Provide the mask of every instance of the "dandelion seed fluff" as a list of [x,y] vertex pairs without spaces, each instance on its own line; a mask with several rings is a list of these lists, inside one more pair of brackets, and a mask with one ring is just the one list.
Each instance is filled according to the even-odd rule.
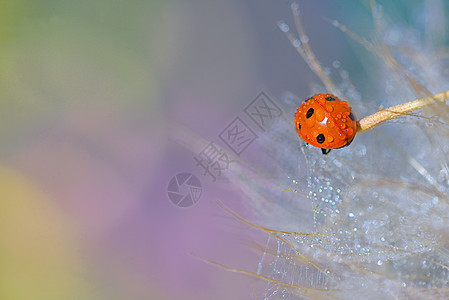
[[[449,238],[448,156],[449,146],[449,109],[445,103],[435,103],[414,116],[407,116],[409,123],[392,123],[381,126],[372,136],[358,138],[354,144],[325,157],[316,149],[302,145],[297,139],[291,118],[287,116],[276,121],[260,139],[260,144],[277,163],[279,173],[272,175],[255,172],[243,164],[234,169],[233,182],[248,194],[248,206],[262,226],[274,230],[264,249],[259,269],[260,274],[272,279],[266,286],[267,299],[294,299],[303,297],[356,299],[446,297],[449,284],[449,249],[445,243]],[[437,58],[431,47],[425,47],[413,29],[395,26],[383,26],[385,40],[372,44],[367,41],[360,42],[378,56],[379,62],[388,61],[378,78],[367,78],[378,86],[386,106],[447,90],[448,86]],[[354,111],[376,111],[376,105],[367,103],[370,99],[358,100],[365,95],[351,84],[351,76],[339,61],[335,61],[332,68],[326,69],[342,97],[356,96],[353,106]],[[378,6],[373,8],[376,22],[387,23],[384,10]],[[290,100],[283,103],[285,111],[293,111],[297,108]],[[375,46],[388,44],[392,47],[390,56]],[[408,45],[419,46],[418,51],[403,51]],[[429,120],[433,126],[420,125],[420,119]],[[285,32],[290,30],[287,24],[278,25]],[[345,31],[337,20],[334,25]],[[392,86],[386,93],[387,83]],[[437,114],[440,121],[434,121]]]

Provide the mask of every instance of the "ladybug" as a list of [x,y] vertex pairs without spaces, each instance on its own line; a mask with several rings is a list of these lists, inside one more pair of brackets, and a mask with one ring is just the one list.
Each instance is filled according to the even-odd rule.
[[312,97],[304,101],[298,108],[296,112],[295,119],[296,128],[298,135],[308,143],[314,146],[322,148],[322,154],[328,154],[331,149],[341,148],[347,146],[351,143],[355,136],[357,128],[357,122],[351,108],[348,103],[331,94],[317,94]]

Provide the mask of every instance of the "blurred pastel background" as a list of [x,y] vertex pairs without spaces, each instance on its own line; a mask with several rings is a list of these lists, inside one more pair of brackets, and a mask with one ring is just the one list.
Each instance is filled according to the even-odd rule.
[[[255,271],[260,255],[247,246],[251,238],[244,227],[229,219],[213,201],[218,198],[240,212],[244,198],[228,186],[211,182],[195,165],[194,153],[172,140],[174,127],[181,126],[208,141],[217,139],[218,133],[262,90],[279,100],[284,92],[289,91],[301,97],[309,97],[311,84],[318,81],[290,45],[275,23],[281,18],[291,22],[290,1],[249,0],[214,1],[200,0],[174,1],[141,1],[95,0],[89,1],[9,0],[0,3],[0,299],[249,299],[259,283],[255,280],[208,265],[192,257],[190,253],[232,266]],[[370,90],[363,78],[369,75],[350,47],[352,42],[323,19],[338,19],[363,35],[372,27],[369,8],[361,2],[321,0],[299,2],[305,26],[317,56],[324,65],[331,65],[337,58],[346,69],[359,75],[355,85]],[[180,209],[167,199],[167,183],[179,172],[191,172],[201,180],[204,189],[201,198],[192,208]],[[400,12],[406,4],[399,0],[393,8]]]

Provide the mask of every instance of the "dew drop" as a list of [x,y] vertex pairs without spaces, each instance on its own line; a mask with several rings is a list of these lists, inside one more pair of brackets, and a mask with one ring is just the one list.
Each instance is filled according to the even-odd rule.
[[377,265],[379,265],[379,266],[383,264],[384,263],[380,260],[378,260]]
[[353,218],[354,217],[354,213],[351,212],[347,215],[351,218]]
[[332,66],[337,69],[341,66],[341,65],[340,61],[336,60],[332,63]]
[[428,122],[426,122],[426,126],[430,128],[432,128],[436,125],[435,124],[439,122],[439,118],[438,116],[434,116],[430,118]]
[[297,2],[293,2],[291,5],[291,9],[295,11],[299,11],[299,6]]
[[293,41],[292,42],[293,47],[297,48],[301,46],[301,42],[297,39],[296,39]]
[[301,42],[305,44],[307,44],[309,41],[309,37],[306,35],[305,35],[301,37]]
[[278,26],[282,32],[286,32],[285,33],[289,31],[289,26],[283,21],[279,21],[278,24]]

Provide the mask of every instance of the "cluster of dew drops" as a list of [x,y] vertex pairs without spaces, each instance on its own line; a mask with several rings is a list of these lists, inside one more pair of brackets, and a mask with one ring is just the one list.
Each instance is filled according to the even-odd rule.
[[[380,268],[387,267],[397,275],[401,275],[405,279],[400,285],[404,287],[409,284],[428,287],[435,286],[439,279],[449,281],[448,262],[434,252],[434,244],[428,242],[436,239],[430,235],[420,232],[421,228],[412,223],[423,215],[419,204],[428,200],[431,208],[436,208],[441,202],[437,196],[429,194],[424,196],[415,203],[417,208],[407,207],[407,198],[415,195],[402,195],[390,188],[366,188],[361,194],[359,190],[348,195],[347,190],[357,175],[352,166],[347,164],[351,156],[364,157],[368,151],[364,144],[354,146],[344,154],[336,154],[331,158],[323,156],[318,149],[305,148],[307,159],[307,197],[311,202],[314,215],[314,221],[313,228],[321,233],[329,233],[334,234],[332,238],[326,240],[310,237],[290,237],[300,244],[316,245],[337,255],[353,254],[371,258],[364,260]],[[351,83],[347,72],[342,70],[340,61],[333,61],[332,68],[323,68],[326,75],[331,78],[338,69],[340,81],[337,86],[342,94],[356,100],[360,100],[360,96]],[[309,42],[309,38],[305,35],[289,40],[296,49]],[[441,121],[438,117],[433,117],[426,121],[426,126],[431,128],[440,125]],[[283,21],[279,21],[277,25],[283,33],[290,33],[290,26]],[[428,255],[431,259],[422,258],[418,256],[403,257],[404,252]],[[444,181],[448,178],[442,169],[438,177],[438,181]],[[406,216],[401,216],[401,210],[404,206],[411,220],[406,221]],[[398,252],[382,252],[383,247],[387,248],[393,246]],[[298,181],[292,177],[287,178],[301,191]],[[361,105],[355,110],[363,115],[367,109]],[[424,280],[412,280],[411,277],[421,275],[428,278]],[[399,228],[398,224],[403,225],[407,228],[413,228],[411,233]],[[297,98],[289,95],[290,100],[283,99],[288,105],[292,105],[291,99],[295,99],[297,104]],[[403,203],[386,203],[392,199],[397,199]],[[334,221],[340,221],[340,226],[331,226]],[[395,223],[389,220],[394,218],[399,220]],[[355,204],[349,208],[348,201]],[[334,26],[339,26],[338,22],[334,21]],[[281,267],[278,260],[276,268]],[[386,221],[378,217],[385,216]],[[368,215],[372,214],[373,218],[369,219]],[[320,92],[317,86],[316,93]]]

